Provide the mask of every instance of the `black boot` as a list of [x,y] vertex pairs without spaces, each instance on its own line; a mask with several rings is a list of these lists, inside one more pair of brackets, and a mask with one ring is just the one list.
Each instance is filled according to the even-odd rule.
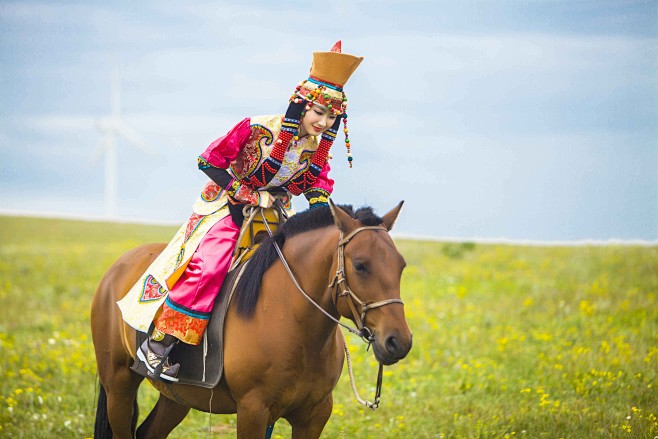
[[174,382],[180,381],[177,377],[180,367],[180,363],[170,364],[168,360],[168,356],[171,350],[179,340],[171,335],[165,334],[157,329],[154,329],[152,333],[137,350],[137,357],[144,363],[148,370],[148,376],[152,378]]

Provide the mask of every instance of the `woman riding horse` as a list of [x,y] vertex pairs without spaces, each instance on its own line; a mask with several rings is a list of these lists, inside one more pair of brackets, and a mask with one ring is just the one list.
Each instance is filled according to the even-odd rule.
[[242,206],[247,205],[270,207],[277,199],[285,199],[286,208],[290,209],[289,195],[305,194],[311,207],[325,206],[333,188],[333,181],[329,176],[329,151],[343,119],[349,166],[352,162],[347,126],[347,99],[342,88],[364,58],[341,53],[340,40],[329,52],[315,52],[309,78],[298,85],[289,100],[289,105],[285,115],[251,117],[240,122],[225,135],[212,143],[198,159],[199,168],[210,177],[194,207],[194,213],[177,233],[164,251],[151,264],[125,297],[118,302],[124,320],[136,330],[148,332],[152,322],[155,328],[137,351],[137,357],[144,363],[151,377],[177,383],[180,364],[169,364],[168,355],[178,341],[194,345],[199,344],[206,329],[216,297],[227,274],[242,221]]
[[292,425],[292,438],[318,439],[332,412],[332,394],[342,370],[344,358],[344,341],[335,319],[346,317],[370,334],[375,358],[382,364],[392,364],[405,357],[411,347],[412,339],[400,297],[400,280],[405,263],[388,232],[398,216],[401,204],[380,218],[369,209],[354,211],[323,207],[307,210],[291,217],[272,238],[263,242],[249,263],[230,305],[224,327],[224,372],[220,382],[212,389],[195,386],[151,380],[160,393],[159,401],[137,429],[137,391],[144,377],[130,370],[136,347],[134,329],[125,324],[115,304],[164,249],[165,244],[148,244],[128,252],[117,260],[104,276],[94,297],[91,313],[92,333],[101,385],[96,416],[95,438],[164,438],[185,418],[191,408],[212,413],[237,413],[237,438],[266,438],[267,427],[282,417]]

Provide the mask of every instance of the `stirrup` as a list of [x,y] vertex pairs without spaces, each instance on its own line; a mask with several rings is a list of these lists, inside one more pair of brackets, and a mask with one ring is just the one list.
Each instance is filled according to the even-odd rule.
[[[147,376],[153,379],[171,382],[179,382],[177,375],[179,371],[179,363],[172,365],[170,365],[167,358],[160,359],[157,355],[150,351],[149,351],[146,357],[140,347],[137,352],[137,357],[143,362],[147,369]],[[147,356],[151,360],[147,361]]]
[[163,381],[176,382],[180,381],[177,377],[180,367],[180,363],[170,364],[168,358],[171,351],[176,344],[177,340],[172,342],[165,350],[161,356],[152,350],[150,343],[152,341],[157,343],[163,340],[164,334],[156,329],[152,333],[137,350],[137,356],[144,364],[148,371],[147,375],[151,378]]

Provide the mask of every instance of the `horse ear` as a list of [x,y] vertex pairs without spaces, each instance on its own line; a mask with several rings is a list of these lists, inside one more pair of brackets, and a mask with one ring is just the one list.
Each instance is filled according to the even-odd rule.
[[401,201],[397,206],[387,213],[382,217],[384,225],[386,226],[387,230],[391,230],[395,224],[396,220],[405,201]]
[[355,228],[355,220],[341,208],[335,205],[333,201],[329,198],[329,203],[330,209],[336,225],[339,229],[345,233],[348,233]]

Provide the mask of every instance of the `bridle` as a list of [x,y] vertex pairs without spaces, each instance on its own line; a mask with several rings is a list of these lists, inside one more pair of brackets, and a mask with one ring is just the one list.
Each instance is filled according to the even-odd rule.
[[[365,230],[382,230],[388,232],[387,228],[381,225],[376,226],[363,226],[356,229],[351,232],[345,237],[343,230],[340,231],[337,252],[337,269],[332,281],[327,287],[333,290],[332,296],[334,306],[339,315],[337,308],[339,298],[346,297],[349,299],[348,304],[353,315],[357,329],[355,329],[341,322],[318,304],[301,288],[284,256],[280,247],[274,240],[272,242],[283,265],[297,289],[303,294],[306,299],[330,319],[350,332],[362,338],[366,343],[370,344],[374,339],[374,333],[365,325],[366,313],[370,310],[378,308],[394,303],[404,304],[401,299],[388,299],[372,303],[363,302],[351,289],[348,284],[345,273],[345,265],[344,250],[347,244],[359,233]],[[274,236],[262,210],[261,211],[262,218],[270,237]],[[355,304],[359,304],[361,313],[359,313]],[[339,294],[339,289],[342,284],[342,290]]]
[[[339,298],[348,297],[348,304],[353,315],[357,330],[341,322],[318,304],[301,288],[284,256],[280,247],[274,240],[272,242],[285,269],[296,287],[307,300],[330,319],[347,330],[363,339],[369,346],[374,340],[374,332],[366,326],[366,313],[370,310],[394,303],[404,304],[401,299],[389,299],[371,303],[364,302],[352,291],[347,282],[345,271],[345,264],[344,251],[347,244],[359,233],[366,230],[382,230],[388,233],[388,229],[381,225],[376,226],[362,226],[350,232],[346,237],[341,229],[340,231],[337,252],[337,269],[333,279],[328,288],[333,289],[332,297],[334,306],[340,317],[337,307]],[[379,367],[374,402],[361,399],[355,386],[349,351],[345,340],[343,339],[351,384],[354,394],[359,403],[373,410],[379,407],[383,377],[383,364],[379,363]],[[261,208],[262,219],[270,237],[274,236]],[[356,303],[360,306],[360,314],[357,310]],[[342,292],[338,292],[342,284]]]
[[[401,299],[388,299],[372,303],[363,302],[352,290],[348,285],[345,272],[345,264],[344,251],[346,246],[352,238],[362,231],[367,230],[383,230],[389,232],[386,227],[380,225],[378,226],[365,226],[357,228],[345,236],[342,230],[340,232],[337,253],[337,271],[332,281],[328,286],[336,291],[332,295],[334,305],[337,311],[339,297],[344,297],[348,298],[348,304],[354,318],[358,331],[358,335],[363,338],[366,342],[371,343],[374,339],[374,333],[365,325],[366,317],[366,313],[370,310],[378,308],[394,303],[404,304]],[[357,304],[360,308],[360,313],[357,309]]]

